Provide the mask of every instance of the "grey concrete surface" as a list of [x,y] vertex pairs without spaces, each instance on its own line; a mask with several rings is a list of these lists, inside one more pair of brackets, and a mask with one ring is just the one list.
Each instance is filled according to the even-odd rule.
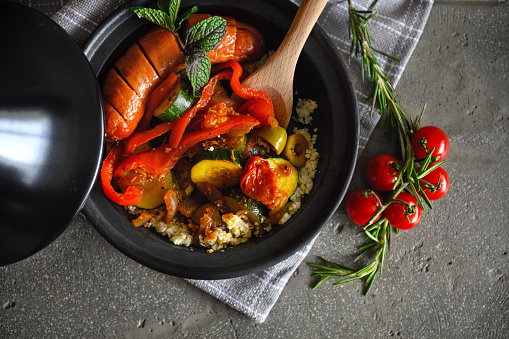
[[[397,87],[399,101],[408,114],[416,116],[427,102],[423,124],[434,124],[444,128],[451,140],[451,150],[445,167],[451,177],[452,187],[447,197],[435,203],[433,210],[427,210],[422,222],[416,229],[394,236],[383,275],[378,277],[369,295],[363,296],[364,284],[356,282],[339,287],[325,282],[317,291],[310,288],[314,281],[306,262],[317,262],[317,255],[350,264],[363,240],[358,229],[348,220],[342,204],[320,235],[308,256],[290,280],[265,323],[257,324],[182,280],[155,272],[128,259],[102,239],[83,215],[79,215],[65,233],[47,248],[29,259],[0,269],[0,338],[308,338],[509,338],[509,232],[507,195],[509,158],[508,128],[509,108],[509,6],[507,1],[473,2],[436,1],[421,39]],[[380,124],[361,158],[350,189],[366,186],[362,174],[368,157],[380,152],[396,152]]]

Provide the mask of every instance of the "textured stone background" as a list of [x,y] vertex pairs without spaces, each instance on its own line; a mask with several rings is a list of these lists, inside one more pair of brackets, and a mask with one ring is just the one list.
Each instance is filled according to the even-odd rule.
[[[427,102],[423,125],[436,124],[447,132],[451,140],[451,149],[446,166],[453,186],[445,200],[437,201],[416,229],[394,236],[383,275],[378,277],[368,297],[362,294],[364,284],[357,282],[339,287],[326,282],[315,292],[310,287],[314,281],[305,262],[316,262],[319,255],[344,263],[351,263],[363,241],[358,229],[347,218],[342,205],[321,233],[309,255],[289,282],[265,323],[257,324],[180,279],[154,272],[125,257],[102,239],[83,215],[79,215],[65,233],[47,248],[29,259],[0,269],[0,320],[0,338],[98,338],[109,337],[132,338],[355,338],[496,338],[509,337],[509,239],[507,194],[509,158],[508,128],[509,108],[509,6],[507,1],[436,1],[424,33],[397,87],[399,102],[408,114],[416,116]],[[351,189],[359,188],[365,185],[362,173],[368,157],[380,152],[395,152],[395,146],[388,142],[382,124],[376,130],[360,161]],[[54,6],[39,9],[47,13],[58,9],[63,3],[56,1]]]

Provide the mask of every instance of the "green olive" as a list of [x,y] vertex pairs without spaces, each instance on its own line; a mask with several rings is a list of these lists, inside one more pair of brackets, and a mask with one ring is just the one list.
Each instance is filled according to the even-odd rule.
[[294,166],[299,167],[304,166],[306,162],[306,156],[305,158],[306,151],[309,147],[309,143],[305,136],[301,134],[294,134],[289,136],[285,147],[283,151],[283,157],[290,161]]
[[283,150],[287,141],[287,133],[285,129],[279,126],[273,129],[269,126],[264,126],[257,132],[257,136],[263,140],[279,155]]

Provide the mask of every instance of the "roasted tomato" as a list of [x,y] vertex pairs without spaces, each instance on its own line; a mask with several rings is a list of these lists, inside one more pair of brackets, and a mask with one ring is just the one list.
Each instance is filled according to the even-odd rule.
[[260,157],[255,156],[249,158],[245,165],[240,184],[243,193],[251,198],[259,201],[272,210],[280,208],[283,203],[287,201],[287,194],[278,188],[276,173],[271,167],[268,161]]

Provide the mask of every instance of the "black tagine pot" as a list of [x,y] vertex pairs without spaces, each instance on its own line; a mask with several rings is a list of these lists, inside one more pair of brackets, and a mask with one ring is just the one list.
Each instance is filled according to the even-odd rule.
[[[309,36],[299,60],[294,82],[294,87],[300,98],[311,98],[319,104],[314,116],[311,129],[316,128],[318,136],[316,145],[320,158],[312,192],[303,198],[301,209],[283,226],[276,225],[270,232],[233,248],[208,253],[204,248],[176,246],[153,229],[133,226],[126,211],[106,198],[102,190],[100,182],[96,181],[84,210],[86,215],[95,226],[98,232],[120,251],[142,264],[158,271],[177,276],[196,279],[219,279],[235,277],[255,272],[280,262],[294,253],[314,238],[338,207],[348,188],[356,162],[359,133],[359,125],[356,98],[346,65],[326,33],[317,25]],[[268,50],[276,50],[290,26],[298,7],[289,1],[279,0],[246,1],[232,0],[209,0],[191,1],[183,0],[181,5],[182,11],[196,4],[200,12],[234,17],[238,21],[249,23],[261,31],[266,39]],[[84,50],[101,84],[108,71],[118,58],[139,38],[154,26],[133,14],[128,8],[133,5],[154,6],[152,1],[137,1],[113,14],[92,35]]]
[[82,51],[65,31],[48,17],[28,7],[9,1],[0,0],[0,32],[2,32],[0,98],[0,266],[11,264],[33,255],[48,245],[61,234],[84,205],[97,174],[101,159],[103,140],[103,125],[101,96],[95,75]]

